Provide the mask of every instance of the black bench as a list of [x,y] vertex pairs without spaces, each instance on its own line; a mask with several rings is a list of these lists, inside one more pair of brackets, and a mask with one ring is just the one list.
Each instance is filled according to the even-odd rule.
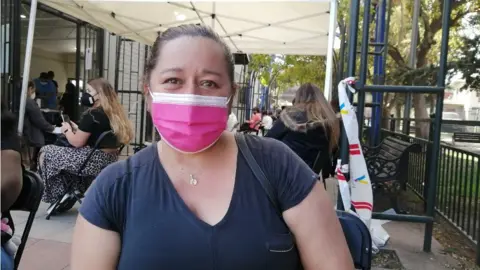
[[457,133],[453,133],[453,137],[452,140],[453,144],[456,142],[478,143],[480,143],[480,133],[475,133],[459,132],[455,132]]
[[363,147],[364,154],[367,167],[374,192],[377,191],[385,191],[391,201],[393,207],[397,213],[405,213],[399,208],[398,197],[400,193],[406,186],[408,175],[409,157],[411,153],[419,153],[422,151],[422,147],[418,144],[414,144],[399,139],[392,136],[389,136],[383,140],[379,146],[375,147]]

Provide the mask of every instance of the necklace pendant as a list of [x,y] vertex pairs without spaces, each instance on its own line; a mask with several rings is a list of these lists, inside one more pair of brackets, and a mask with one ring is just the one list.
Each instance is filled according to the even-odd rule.
[[190,174],[190,184],[194,186],[196,186],[198,183],[198,181],[196,180],[192,174]]

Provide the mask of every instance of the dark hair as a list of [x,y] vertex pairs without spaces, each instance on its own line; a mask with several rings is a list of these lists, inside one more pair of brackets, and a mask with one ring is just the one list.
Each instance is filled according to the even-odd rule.
[[229,48],[226,44],[213,29],[205,25],[187,24],[169,28],[158,36],[155,41],[151,50],[151,54],[145,66],[145,83],[149,84],[151,73],[157,64],[160,53],[163,46],[170,41],[174,40],[181,37],[201,37],[211,39],[220,45],[224,52],[226,63],[227,72],[230,80],[233,86],[234,80],[234,63],[232,55]]
[[48,76],[53,78],[55,75],[53,71],[48,71],[47,76],[48,74]]
[[28,85],[27,89],[30,88],[35,88],[35,86],[34,82],[30,80],[28,83]]
[[256,113],[260,113],[260,109],[256,107],[254,109],[253,107],[253,112]]
[[263,112],[262,110],[262,115],[267,115],[267,111],[265,109]]
[[68,82],[65,87],[66,91],[65,89],[65,93],[73,93],[76,89],[75,85],[71,82]]
[[17,121],[16,117],[13,113],[8,110],[4,100],[2,100],[1,105],[1,135],[2,137],[6,137],[16,132],[15,126]]
[[42,79],[48,79],[48,74],[45,72],[41,72],[39,78]]
[[283,111],[287,106],[281,106],[281,110]]

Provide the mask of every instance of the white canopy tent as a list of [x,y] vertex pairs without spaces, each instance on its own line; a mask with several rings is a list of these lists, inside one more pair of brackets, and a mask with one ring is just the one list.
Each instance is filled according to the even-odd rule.
[[231,47],[233,52],[273,54],[327,55],[329,23],[329,0],[317,1],[265,1],[261,2],[243,1],[219,1],[215,2],[199,1],[175,1],[171,2],[161,1],[102,1],[80,0],[40,0],[40,2],[65,13],[127,38],[147,44],[152,44],[159,32],[163,31],[172,26],[188,23],[201,23],[213,27],[226,41]]
[[[42,3],[67,14],[107,30],[118,35],[143,43],[151,45],[159,33],[172,26],[188,23],[209,25],[217,31],[219,35],[225,39],[234,52],[268,54],[313,55],[327,55],[327,62],[332,61],[332,54],[334,42],[334,32],[329,40],[329,32],[336,28],[335,16],[330,16],[330,11],[336,14],[336,0],[302,1],[298,0],[286,1],[265,1],[259,2],[247,1],[196,1],[192,2],[184,1],[167,2],[163,1],[124,1],[72,0],[38,0]],[[325,92],[327,97],[331,91],[331,79],[327,78],[325,86]],[[28,78],[29,60],[26,56],[24,68],[24,78]],[[31,25],[34,29],[35,13],[31,12],[30,18]],[[19,122],[19,132],[23,125],[22,115]],[[36,7],[36,0],[32,0],[32,10]],[[331,77],[331,70],[326,72],[327,77]],[[27,53],[29,43],[33,40],[27,40]],[[331,64],[327,64],[327,68],[331,69]],[[22,99],[21,114],[24,101]]]

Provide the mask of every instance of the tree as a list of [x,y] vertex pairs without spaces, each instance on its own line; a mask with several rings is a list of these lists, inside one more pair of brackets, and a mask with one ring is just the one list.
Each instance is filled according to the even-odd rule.
[[461,90],[471,90],[480,91],[480,12],[471,15],[466,24],[468,28],[468,32],[464,34],[460,41],[461,45],[457,50],[452,52],[458,60],[450,65],[453,67],[448,71],[451,78],[455,73],[460,73],[465,82]]
[[274,81],[277,89],[277,93],[281,93],[291,87],[303,84],[309,82],[315,84],[322,89],[324,84],[325,74],[325,64],[323,56],[311,56],[289,55],[272,57],[271,55],[257,54],[252,54],[249,66],[249,70],[255,73],[262,85],[270,87],[272,86]]
[[[442,24],[442,19],[443,1],[431,0],[422,0],[421,3],[419,33],[417,44],[416,55],[417,62],[414,70],[407,65],[406,56],[408,53],[408,46],[410,39],[407,35],[405,30],[406,24],[399,23],[407,17],[407,22],[411,21],[413,4],[412,1],[400,1],[393,7],[391,24],[389,36],[396,35],[397,39],[391,38],[389,44],[388,51],[391,61],[387,61],[387,77],[391,84],[405,84],[430,85],[436,82],[436,76],[434,73],[438,65],[438,61]],[[480,1],[456,0],[452,2],[452,12],[449,23],[450,27],[450,51],[456,50],[461,44],[459,32],[458,32],[462,19],[469,14],[479,11],[480,5]],[[426,97],[428,96],[424,94],[415,94],[413,97],[413,105],[416,119],[423,119],[428,118]],[[428,124],[424,123],[417,123],[416,135],[420,137],[426,137],[428,133]],[[400,96],[395,94],[390,96],[386,102],[392,104]],[[402,12],[403,9],[409,10],[409,12]],[[450,59],[454,61],[457,59]]]

